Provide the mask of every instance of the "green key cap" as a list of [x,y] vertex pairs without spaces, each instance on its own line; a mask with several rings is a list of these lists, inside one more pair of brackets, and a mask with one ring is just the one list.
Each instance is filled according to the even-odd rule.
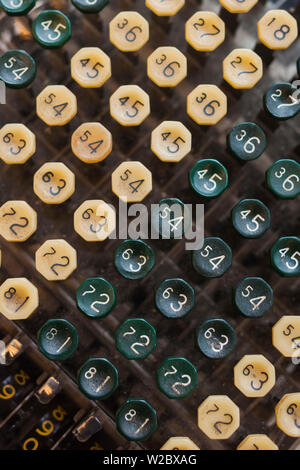
[[294,236],[285,237],[279,238],[273,246],[271,250],[271,261],[273,266],[281,275],[291,277],[296,276],[300,276],[300,238]]
[[15,88],[22,88],[28,86],[34,79],[36,75],[36,65],[35,61],[26,51],[22,50],[10,50],[5,52],[0,59],[0,78],[8,87]]
[[77,379],[79,388],[84,395],[93,400],[107,399],[115,390],[118,386],[118,370],[110,361],[104,358],[90,358],[79,368]]
[[96,278],[87,278],[79,287],[76,292],[76,297],[77,305],[81,312],[90,317],[100,318],[105,316],[112,310],[115,305],[116,301],[115,289],[110,283],[103,278],[94,277]]
[[152,225],[157,233],[161,235],[163,239],[170,239],[177,238],[181,239],[186,231],[191,227],[191,215],[188,208],[180,199],[174,198],[164,198],[154,208],[152,215]]
[[117,330],[116,335],[116,347],[127,359],[131,360],[144,359],[151,353],[156,346],[156,331],[154,327],[144,319],[138,318],[126,320]]
[[261,317],[273,306],[273,291],[269,284],[263,279],[259,277],[247,277],[240,281],[235,290],[234,300],[237,307],[241,313],[247,317],[256,318]]
[[188,314],[195,306],[195,296],[194,289],[185,280],[178,278],[164,280],[156,290],[155,299],[157,309],[167,318],[180,318]]
[[299,77],[300,75],[300,56],[297,61],[297,71]]
[[19,16],[26,15],[35,5],[36,1],[34,0],[0,0],[0,6],[8,15],[13,16]]
[[244,122],[246,123],[241,123],[235,126],[230,133],[227,139],[229,150],[230,148],[231,153],[239,159],[245,161],[254,160],[258,158],[262,155],[266,148],[267,144],[267,140],[266,136],[264,132],[257,124],[250,122]]
[[263,235],[270,227],[271,217],[269,209],[259,200],[255,199],[244,199],[237,204],[232,210],[232,222],[234,227],[243,237],[248,238],[257,238]]
[[71,37],[71,23],[67,16],[61,12],[57,10],[44,10],[37,16],[33,22],[33,35],[36,40],[43,46],[47,48],[58,48],[63,46]]
[[38,346],[40,351],[48,358],[52,360],[64,360],[70,357],[75,351],[78,345],[78,333],[76,328],[68,321],[64,319],[51,319],[46,322],[38,332]]
[[300,165],[297,161],[290,159],[282,159],[277,161],[267,170],[266,177],[267,186],[277,197],[285,199],[292,199],[297,197],[300,193]]
[[166,359],[159,368],[157,372],[157,380],[158,386],[161,392],[171,399],[176,399],[185,398],[193,392],[197,386],[197,371],[194,365],[185,358],[183,357],[172,357]]
[[197,332],[197,343],[201,352],[206,356],[213,359],[224,358],[232,352],[236,343],[236,334],[234,329],[225,319],[209,319],[200,326]]
[[155,263],[155,258],[154,253],[151,247],[141,240],[125,240],[116,248],[114,256],[114,264],[119,273],[125,278],[133,280],[140,279],[146,276],[152,269]]
[[109,4],[109,0],[72,0],[73,5],[79,10],[83,12],[84,13],[96,13],[100,12],[103,8]]
[[228,173],[226,168],[218,161],[214,159],[204,159],[198,161],[195,165],[190,172],[190,183],[195,192],[201,196],[204,197],[212,198],[220,196],[225,190],[228,186]]
[[209,278],[220,277],[231,267],[232,263],[232,252],[230,247],[221,238],[215,237],[208,237],[204,239],[203,248],[199,250],[195,250],[192,256],[193,266],[196,271],[203,276]]
[[156,410],[146,400],[138,398],[130,398],[118,409],[116,416],[116,421],[118,432],[124,436],[128,441],[143,441],[149,438],[157,428],[157,417]]
[[264,97],[264,106],[266,110],[270,115],[276,119],[281,120],[286,120],[295,117],[300,111],[300,104],[299,93],[297,87],[290,83],[279,83],[270,87],[267,91]]

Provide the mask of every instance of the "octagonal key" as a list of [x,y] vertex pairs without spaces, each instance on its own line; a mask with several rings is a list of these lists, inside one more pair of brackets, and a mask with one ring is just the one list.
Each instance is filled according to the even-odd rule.
[[141,163],[137,161],[122,162],[112,173],[112,191],[124,202],[130,203],[133,202],[141,202],[152,190],[152,173]]
[[232,154],[241,160],[247,161],[256,159],[260,157],[266,149],[267,145],[267,140],[266,136],[264,132],[257,124],[250,122],[245,122],[237,125],[232,129],[227,139],[228,146]]
[[192,187],[196,193],[203,197],[207,197],[212,198],[220,196],[228,187],[228,172],[226,168],[217,160],[213,159],[202,159],[197,162],[193,167],[190,172],[189,180]]
[[213,51],[223,43],[225,39],[225,24],[221,18],[213,12],[205,11],[198,11],[185,23],[185,37],[187,42],[197,51]]
[[239,283],[236,287],[234,297],[235,303],[240,312],[247,317],[256,318],[263,316],[273,305],[273,291],[269,284],[263,279],[259,277],[247,277],[242,280]]
[[122,85],[110,96],[110,112],[112,117],[121,125],[129,127],[130,126],[138,126],[150,115],[150,100],[148,94],[137,85]]
[[234,384],[246,397],[263,397],[275,386],[275,369],[272,363],[266,359],[263,355],[255,354],[253,355],[246,355],[234,366]]
[[279,49],[286,49],[298,38],[298,27],[296,19],[286,10],[270,10],[258,21],[257,26],[258,36],[261,42],[267,47],[274,50]]
[[6,241],[13,242],[24,242],[37,230],[37,214],[27,202],[23,201],[8,201],[0,207],[0,234]]
[[145,277],[153,269],[155,262],[155,257],[152,248],[142,240],[130,240],[130,239],[122,242],[115,251],[114,256],[114,263],[117,270],[121,275],[127,279],[136,280]]
[[55,360],[59,360],[59,361],[68,359],[76,351],[78,344],[78,332],[72,323],[64,319],[49,319],[40,329],[37,336],[38,340],[38,348],[48,359]]
[[22,16],[27,14],[35,5],[36,1],[34,0],[0,0],[0,7],[10,16]]
[[106,279],[99,277],[85,279],[76,291],[76,299],[77,305],[81,312],[92,318],[101,318],[106,316],[114,308],[116,301],[116,297],[115,288]]
[[36,269],[49,281],[58,281],[67,279],[77,267],[77,255],[76,251],[69,243],[62,239],[57,239],[55,240],[48,240],[42,244],[40,248],[36,251],[35,258]]
[[0,313],[10,320],[23,320],[29,318],[31,315],[37,308],[39,304],[39,297],[37,288],[26,278],[10,278],[0,285]]
[[72,0],[73,5],[79,10],[84,13],[89,14],[93,14],[98,13],[103,9],[109,4],[109,0]]
[[86,242],[98,242],[106,240],[114,231],[116,226],[116,215],[114,207],[101,200],[87,200],[78,207],[74,213],[74,229]]
[[169,399],[180,399],[185,398],[193,392],[197,386],[197,371],[194,365],[184,357],[169,357],[160,366],[157,371],[157,379],[158,387],[162,393],[164,393]]
[[27,52],[23,50],[9,50],[2,55],[0,59],[0,78],[8,87],[13,88],[22,88],[27,86],[32,83],[35,78],[36,74],[36,63],[34,59]]
[[187,96],[187,113],[198,125],[216,125],[227,113],[227,96],[215,85],[208,84],[206,85],[199,85]]
[[203,276],[208,278],[219,277],[223,275],[232,265],[232,252],[230,247],[221,238],[217,237],[208,237],[204,239],[203,248],[199,250],[194,250],[192,256],[193,266],[196,271]]
[[278,403],[275,408],[275,413],[276,423],[279,428],[286,434],[291,437],[298,438],[300,437],[300,393],[289,393],[284,395]]
[[222,6],[231,13],[246,13],[248,12],[257,4],[258,0],[219,0]]
[[81,87],[88,88],[100,88],[111,76],[111,61],[108,55],[98,47],[86,47],[78,50],[71,59],[71,76]]
[[168,46],[169,47],[159,47],[147,58],[147,73],[149,78],[159,87],[176,87],[187,75],[187,58],[177,48]]
[[161,236],[162,239],[182,239],[184,235],[189,229],[192,223],[192,219],[190,211],[187,205],[183,203],[180,199],[174,198],[166,198],[159,201],[159,203],[152,206],[151,217],[152,230]]
[[180,9],[184,6],[185,2],[185,0],[164,0],[163,2],[160,0],[146,0],[145,4],[152,12],[158,16],[172,16],[178,13]]
[[278,197],[284,199],[292,199],[297,197],[300,193],[300,165],[297,161],[290,159],[280,159],[275,162],[266,172],[266,180],[268,188]]
[[233,350],[236,343],[236,334],[234,329],[225,319],[208,319],[197,329],[197,344],[201,352],[206,356],[212,359],[226,358]]
[[195,293],[193,288],[185,281],[182,279],[177,278],[173,279],[167,279],[162,282],[156,290],[155,297],[156,306],[158,309],[165,317],[174,319],[183,317],[189,313],[195,306]]
[[88,122],[79,126],[73,133],[71,139],[71,145],[73,153],[82,161],[89,164],[97,163],[103,161],[111,153],[113,144],[112,140],[112,136],[109,130],[107,129],[101,124],[97,122]]
[[267,91],[264,96],[264,107],[268,114],[272,117],[278,120],[287,120],[292,118],[296,116],[300,111],[300,103],[299,92],[298,88],[294,85],[290,83],[278,83],[271,86]]
[[116,346],[120,353],[130,360],[137,360],[144,359],[149,356],[156,346],[156,329],[148,322],[141,318],[135,318],[133,319],[127,319],[124,323],[120,325],[116,332]]
[[157,428],[157,416],[156,411],[146,400],[137,398],[129,399],[118,409],[116,416],[116,423],[118,432],[124,436],[128,441],[142,441],[148,439]]
[[223,77],[234,89],[249,89],[254,87],[263,76],[263,63],[261,58],[253,51],[249,49],[235,49],[223,60]]
[[109,23],[109,35],[111,43],[120,50],[124,52],[132,52],[141,49],[149,39],[149,23],[143,16],[136,11],[122,11],[115,16]]
[[75,190],[75,175],[66,165],[60,162],[50,162],[45,164],[34,174],[34,182],[33,186],[35,194],[46,204],[61,204],[71,197]]
[[263,434],[252,434],[244,438],[242,442],[238,445],[237,450],[248,450],[246,451],[253,450],[264,450],[262,451],[271,450],[278,450],[278,447],[267,435]]
[[294,315],[285,315],[280,318],[272,328],[272,343],[275,348],[285,357],[290,357],[295,358],[297,363],[299,362],[300,348],[300,316]]
[[256,199],[244,199],[237,204],[232,210],[232,222],[234,227],[243,237],[248,238],[257,238],[261,236],[270,228],[271,220],[271,215],[269,209],[260,201]]
[[118,386],[118,370],[110,361],[105,358],[90,358],[82,365],[78,372],[77,379],[79,388],[83,394],[92,400],[100,400],[108,398],[115,391]]
[[239,428],[240,422],[240,412],[238,407],[227,395],[210,395],[204,400],[198,408],[198,426],[203,433],[207,435],[211,439],[229,439],[235,431]]
[[0,158],[7,164],[23,164],[35,153],[36,149],[36,138],[34,133],[29,130],[26,126],[22,124],[11,123],[3,126],[0,131]]
[[280,237],[277,241],[273,246],[271,250],[271,261],[274,268],[283,276],[300,276],[300,238],[291,236],[293,237]]
[[166,162],[178,162],[185,158],[191,150],[192,146],[192,136],[190,132],[181,122],[175,121],[164,121],[152,131],[151,138],[151,149],[160,160]]
[[77,112],[77,101],[76,97],[68,88],[63,85],[49,85],[40,92],[36,99],[36,112],[39,118],[45,122],[48,126],[63,126],[73,119]]
[[200,449],[190,438],[186,437],[179,437],[175,436],[177,437],[172,437],[168,439],[165,443],[160,449],[161,450],[200,450]]
[[33,37],[45,48],[58,48],[63,46],[71,37],[71,23],[69,19],[65,14],[58,10],[43,10],[34,20],[32,26]]

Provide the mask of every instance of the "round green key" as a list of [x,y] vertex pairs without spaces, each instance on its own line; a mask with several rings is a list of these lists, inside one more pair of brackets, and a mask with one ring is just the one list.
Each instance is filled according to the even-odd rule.
[[165,198],[160,201],[154,208],[152,211],[152,225],[156,231],[161,235],[163,239],[170,239],[177,238],[181,239],[186,231],[191,227],[191,215],[187,205],[185,205],[179,198]]
[[254,160],[258,158],[262,155],[266,148],[267,144],[267,139],[265,134],[263,130],[256,124],[252,122],[244,122],[246,123],[241,123],[235,126],[230,133],[227,140],[228,142],[228,146],[233,155],[239,159],[245,161]]
[[300,111],[300,106],[299,91],[296,86],[290,83],[279,83],[273,85],[269,88],[264,96],[264,106],[266,110],[270,115],[276,119],[281,120],[286,120],[295,117]]
[[263,279],[259,277],[247,277],[240,281],[235,290],[234,300],[237,307],[242,314],[248,317],[255,318],[261,317],[273,306],[273,291],[269,284]]
[[218,161],[214,159],[204,159],[197,162],[190,172],[190,183],[195,192],[201,196],[211,198],[217,197],[221,195],[225,190],[228,186],[228,173],[226,168]]
[[90,358],[79,368],[77,379],[79,388],[84,395],[93,400],[98,400],[105,399],[111,395],[115,391],[118,386],[118,370],[110,361],[105,358]]
[[185,358],[183,357],[171,357],[166,359],[158,369],[157,372],[157,381],[160,391],[166,395],[169,399],[176,399],[185,398],[193,392],[197,386],[197,371],[194,365]]
[[248,238],[257,238],[263,235],[270,227],[271,217],[269,209],[259,200],[255,199],[244,199],[237,204],[232,210],[232,222],[234,227],[243,237]]
[[199,328],[197,332],[197,343],[200,350],[204,355],[212,359],[225,358],[233,351],[236,343],[236,334],[234,329],[225,319],[208,319]]
[[202,249],[193,251],[192,260],[194,269],[200,274],[205,277],[209,278],[220,277],[231,267],[232,263],[232,252],[230,247],[221,238],[217,237],[208,237],[204,239],[204,243]]
[[195,305],[195,296],[194,289],[185,280],[178,278],[164,280],[156,290],[155,299],[157,309],[167,318],[180,318],[185,316],[192,310]]
[[136,280],[145,277],[152,269],[155,263],[155,258],[154,253],[151,247],[141,240],[125,240],[116,248],[114,255],[114,263],[116,268],[121,275],[127,279]]
[[267,170],[266,177],[267,186],[277,197],[285,199],[292,199],[297,197],[300,193],[300,165],[297,161],[290,159],[282,159],[277,161]]
[[5,52],[0,59],[0,78],[8,87],[15,88],[22,88],[28,86],[34,79],[36,75],[36,65],[35,61],[26,51],[22,50],[10,50]]
[[155,409],[146,400],[138,398],[130,398],[118,409],[116,416],[116,423],[118,432],[124,436],[128,441],[142,441],[149,438],[157,428],[157,414]]
[[154,327],[144,319],[138,318],[129,319],[119,326],[116,332],[116,347],[127,359],[132,360],[144,359],[151,353],[156,346],[156,331]]
[[33,35],[36,40],[43,46],[47,48],[58,48],[63,46],[71,37],[71,23],[69,19],[66,15],[61,12],[57,10],[44,10],[37,16],[33,22]]
[[285,237],[279,238],[273,246],[271,250],[271,261],[273,266],[281,275],[291,277],[300,276],[300,238],[294,236]]
[[8,15],[13,16],[19,16],[26,15],[35,5],[36,1],[34,0],[0,0],[0,6]]
[[110,283],[103,278],[94,277],[86,279],[79,287],[76,292],[76,297],[77,305],[81,312],[88,316],[97,318],[106,316],[111,311],[115,305],[116,301],[115,289]]
[[96,13],[100,12],[103,8],[109,4],[109,0],[72,0],[73,5],[79,10],[83,12],[84,13]]
[[78,333],[76,328],[68,321],[64,319],[50,319],[41,328],[38,333],[38,346],[40,351],[48,358],[52,360],[64,360],[70,357],[75,351],[78,345]]

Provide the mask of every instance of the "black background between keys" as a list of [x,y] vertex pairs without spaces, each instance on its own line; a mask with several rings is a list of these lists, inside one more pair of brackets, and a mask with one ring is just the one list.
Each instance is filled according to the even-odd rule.
[[[84,15],[74,8],[68,0],[37,1],[37,6],[27,17],[11,18],[0,12],[0,50],[24,48],[35,58],[39,70],[33,84],[25,90],[7,90],[7,105],[0,106],[0,125],[10,122],[24,122],[37,136],[37,153],[24,165],[9,166],[0,162],[0,203],[14,199],[25,199],[38,213],[38,230],[25,244],[6,243],[2,238],[3,264],[0,274],[1,283],[8,277],[27,276],[40,290],[40,306],[30,319],[13,324],[0,316],[1,336],[18,334],[28,344],[32,356],[41,361],[35,346],[37,331],[48,318],[63,317],[71,321],[79,330],[79,347],[74,356],[58,366],[66,373],[63,384],[66,389],[72,388],[78,367],[90,357],[107,357],[119,368],[120,386],[109,399],[95,404],[75,393],[78,408],[91,409],[96,406],[104,424],[102,435],[107,448],[138,448],[159,449],[170,436],[188,436],[203,449],[233,449],[249,433],[267,433],[283,450],[296,446],[295,441],[282,433],[275,425],[274,407],[284,393],[299,391],[299,367],[295,366],[272,346],[271,327],[283,315],[300,313],[300,279],[282,279],[270,266],[269,249],[279,236],[300,234],[300,215],[298,201],[278,200],[264,187],[264,174],[268,167],[279,158],[291,157],[300,160],[299,117],[279,124],[262,113],[262,97],[267,88],[277,81],[288,81],[296,78],[296,60],[300,55],[300,39],[288,49],[273,53],[258,44],[255,25],[267,8],[271,9],[274,2],[260,2],[249,14],[235,16],[223,10],[221,14],[227,24],[227,39],[214,53],[198,53],[188,46],[184,37],[184,22],[198,10],[220,10],[217,0],[186,0],[186,6],[171,19],[155,17],[144,5],[142,0],[112,0],[100,15]],[[148,206],[164,197],[178,197],[187,203],[205,202],[205,236],[221,236],[233,249],[233,267],[220,279],[204,280],[192,269],[190,253],[184,250],[184,241],[163,241],[149,242],[156,254],[156,264],[150,275],[138,282],[123,279],[113,268],[113,252],[119,241],[108,240],[102,243],[86,243],[73,231],[73,212],[84,200],[97,198],[118,205],[117,197],[111,193],[111,173],[123,160],[140,160],[153,172],[153,191],[145,201]],[[228,441],[211,441],[197,428],[197,407],[210,394],[227,394],[241,409],[241,426]],[[116,410],[130,396],[146,398],[158,411],[159,428],[148,441],[138,444],[129,444],[115,430],[113,420]],[[246,398],[233,386],[233,366],[243,355],[262,353],[276,366],[277,384],[266,397],[257,399]],[[78,250],[78,269],[66,282],[48,283],[34,268],[34,252],[44,241],[52,238],[64,238]],[[76,175],[76,192],[67,202],[59,206],[44,205],[33,193],[32,180],[34,172],[46,161],[63,161]],[[258,50],[265,62],[264,77],[254,89],[237,92],[224,83],[222,77],[222,59],[236,47],[247,47]],[[193,147],[191,154],[178,164],[163,164],[150,150],[151,132],[162,120],[179,119],[192,131]],[[61,128],[49,128],[35,115],[35,97],[47,84],[65,84],[76,94],[78,101],[78,114],[69,124]],[[144,361],[128,361],[115,349],[114,332],[127,317],[144,317],[157,329],[158,345],[151,355]],[[165,358],[173,355],[188,358],[198,369],[198,387],[188,399],[171,401],[158,390],[156,384],[156,369]],[[98,120],[113,133],[114,151],[103,163],[87,166],[71,154],[70,136],[79,124]],[[151,97],[151,116],[139,128],[123,128],[109,116],[109,96],[122,84],[139,84]],[[228,97],[228,114],[218,125],[208,128],[198,126],[186,115],[186,96],[199,83],[213,83],[220,86]],[[164,278],[179,276],[190,282],[196,290],[197,305],[188,317],[173,322],[163,318],[154,305],[154,290]],[[188,58],[188,76],[179,86],[170,90],[156,87],[145,74],[147,57],[157,46],[176,45]],[[112,61],[112,77],[101,89],[83,89],[71,79],[69,63],[72,56],[80,47],[99,46],[110,56]],[[116,287],[118,305],[105,319],[92,320],[83,316],[75,306],[75,290],[85,278],[102,275]],[[275,300],[273,309],[260,319],[245,319],[233,305],[231,291],[241,278],[260,275],[274,288]],[[207,318],[223,317],[237,329],[237,344],[234,352],[225,360],[215,361],[203,357],[195,344],[195,329]],[[136,10],[148,19],[150,26],[150,40],[141,50],[133,54],[120,52],[109,42],[108,23],[119,11]],[[210,201],[199,199],[188,186],[188,172],[197,160],[203,157],[215,157],[225,165],[229,172],[229,187],[220,198]],[[271,229],[259,240],[244,240],[234,231],[229,212],[239,200],[246,197],[258,197],[270,208],[272,217]],[[68,15],[72,23],[72,38],[63,48],[54,51],[43,49],[31,37],[32,19],[44,8],[59,8]],[[247,120],[258,122],[268,135],[268,148],[260,159],[245,164],[232,157],[226,149],[226,135],[234,125]],[[43,368],[51,374],[53,365],[42,359]],[[9,420],[0,430],[3,435],[10,425]],[[16,448],[17,442],[13,441],[6,447]],[[63,439],[58,448],[65,448]],[[296,13],[299,21],[299,1]],[[33,415],[32,422],[39,419]]]

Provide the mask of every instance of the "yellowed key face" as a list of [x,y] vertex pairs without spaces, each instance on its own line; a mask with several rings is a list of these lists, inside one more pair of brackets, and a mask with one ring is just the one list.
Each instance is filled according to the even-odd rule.
[[36,270],[49,281],[58,281],[67,279],[77,267],[77,254],[75,249],[68,243],[64,240],[60,239],[56,239],[52,240],[48,240],[36,251],[35,258]]
[[36,140],[35,136],[25,125],[12,123],[13,124],[7,124],[2,127],[0,131],[0,158],[7,164],[23,164],[35,153],[36,149]]
[[101,242],[108,238],[111,233],[113,233],[116,227],[116,216],[114,208],[102,200],[87,200],[78,207],[74,214],[74,229],[83,239],[89,242]]
[[234,368],[234,384],[246,397],[260,397],[264,396],[272,389],[275,384],[275,369],[272,363],[266,359],[263,355],[245,355],[236,365]]
[[298,38],[298,28],[296,19],[289,13],[285,10],[270,10],[265,14],[257,24],[258,34],[259,39],[264,45],[270,49],[286,49]]
[[223,60],[223,77],[233,88],[240,89],[248,89],[253,88],[262,77],[263,75],[263,64],[261,59],[254,51],[247,49],[235,49]]
[[276,406],[275,409],[276,424],[281,430],[283,432],[289,436],[294,437],[300,437],[300,393],[290,393],[285,395],[284,395]]
[[221,18],[213,12],[202,11],[198,11],[186,22],[185,29],[185,34],[186,40],[196,51],[213,51],[225,41],[225,24]]
[[75,190],[75,175],[67,166],[59,162],[50,162],[45,164],[34,174],[34,192],[45,204],[61,204],[71,197]]
[[71,76],[79,85],[85,88],[97,88],[102,86],[111,76],[111,61],[108,55],[98,47],[85,47],[87,48],[82,48],[71,58]]
[[222,6],[230,12],[233,13],[246,13],[248,12],[257,4],[258,0],[219,0]]
[[83,162],[91,164],[101,162],[111,153],[113,144],[112,140],[112,136],[109,130],[105,128],[102,124],[95,122],[89,122],[83,124],[76,129],[72,135],[71,144],[73,153]]
[[38,290],[30,281],[25,278],[9,278],[0,287],[0,311],[4,316],[10,320],[21,320],[26,319],[37,309],[39,302]]
[[200,85],[193,90],[187,97],[187,113],[198,125],[216,125],[227,113],[227,97],[217,86],[208,84],[210,85]]
[[263,434],[251,434],[253,435],[249,435],[238,445],[237,450],[278,450],[278,447],[267,435]]
[[0,235],[6,240],[10,242],[24,242],[37,230],[37,213],[24,201],[8,201],[0,207]]
[[112,174],[112,190],[122,201],[130,203],[133,202],[140,202],[152,191],[152,173],[141,163],[136,161],[134,162],[124,162],[117,167]]
[[109,30],[110,40],[114,46],[124,52],[129,52],[136,51],[143,47],[149,39],[149,25],[147,20],[136,11],[124,11],[115,16],[111,21],[109,25]]
[[123,126],[138,126],[147,118],[150,113],[150,102],[148,94],[137,85],[125,85],[118,88],[110,98],[110,112],[112,117]]
[[175,121],[163,121],[157,128],[153,130],[151,137],[151,149],[161,161],[170,162],[179,162],[191,151],[192,143],[192,136],[190,132],[181,122]]
[[161,87],[176,87],[187,75],[187,59],[176,47],[159,47],[148,57],[147,64],[147,73],[149,78],[157,85]]
[[198,408],[198,427],[211,439],[228,439],[238,428],[240,424],[240,414],[239,409],[235,403],[227,396],[223,395],[208,396]]
[[68,88],[63,85],[49,85],[36,97],[36,110],[38,117],[50,126],[62,126],[68,123],[77,113],[77,101],[76,97]]
[[284,316],[273,326],[272,333],[272,342],[274,347],[278,349],[283,356],[287,357],[291,357],[300,358],[300,316],[296,316],[288,315],[289,316]]
[[184,5],[185,4],[185,0],[146,0],[145,4],[153,13],[159,16],[172,16],[176,14]]
[[200,449],[190,438],[186,437],[170,437],[166,442],[161,448],[160,450],[200,450]]

